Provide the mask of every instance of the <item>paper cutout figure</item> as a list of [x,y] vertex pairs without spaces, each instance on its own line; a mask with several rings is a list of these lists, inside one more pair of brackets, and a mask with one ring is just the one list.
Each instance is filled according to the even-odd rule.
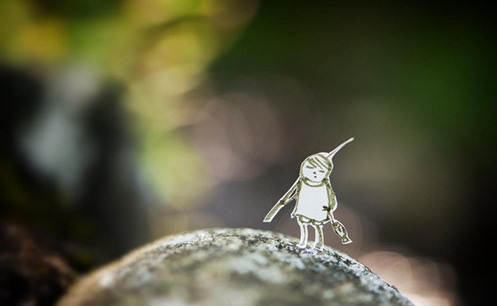
[[335,233],[340,237],[342,244],[347,244],[352,242],[343,224],[334,218],[333,213],[337,207],[337,202],[335,194],[329,182],[329,176],[333,168],[333,164],[332,160],[335,154],[348,143],[354,140],[354,138],[350,138],[329,153],[323,152],[312,155],[308,157],[302,162],[298,179],[273,207],[264,218],[264,222],[271,222],[275,215],[286,205],[295,199],[296,203],[295,207],[291,215],[292,219],[296,217],[300,228],[300,241],[298,247],[306,248],[308,237],[308,224],[312,225],[315,230],[315,241],[313,247],[320,249],[324,246],[323,225],[330,222]]

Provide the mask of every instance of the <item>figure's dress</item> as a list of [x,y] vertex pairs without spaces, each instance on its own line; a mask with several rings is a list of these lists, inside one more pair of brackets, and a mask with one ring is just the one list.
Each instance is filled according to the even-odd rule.
[[296,216],[302,216],[311,220],[319,222],[323,222],[329,220],[327,211],[322,208],[331,206],[330,205],[329,193],[327,189],[331,187],[324,182],[316,185],[312,185],[308,183],[303,179],[300,183],[298,195],[295,208],[293,212]]

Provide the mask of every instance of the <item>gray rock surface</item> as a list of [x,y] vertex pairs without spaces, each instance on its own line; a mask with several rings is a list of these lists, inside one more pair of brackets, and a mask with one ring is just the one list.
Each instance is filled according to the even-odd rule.
[[167,305],[213,305],[217,306],[230,305],[250,306],[259,305],[413,305],[398,290],[381,279],[360,263],[345,254],[328,247],[322,251],[296,248],[297,240],[274,232],[248,229],[208,229],[167,237],[140,248],[114,263],[104,267],[79,280],[57,306],[148,305],[152,306]]

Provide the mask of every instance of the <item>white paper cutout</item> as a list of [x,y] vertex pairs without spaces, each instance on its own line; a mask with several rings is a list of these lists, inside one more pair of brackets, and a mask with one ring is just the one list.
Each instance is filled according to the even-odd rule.
[[323,225],[330,222],[335,233],[340,237],[342,244],[347,244],[352,242],[343,224],[334,218],[333,213],[338,206],[335,194],[329,182],[329,177],[333,168],[333,158],[336,153],[347,144],[355,139],[351,138],[341,144],[331,152],[323,152],[312,155],[306,158],[301,164],[299,177],[286,193],[279,200],[268,213],[264,219],[264,222],[271,222],[275,215],[286,205],[295,199],[296,205],[290,217],[297,219],[300,229],[300,241],[298,247],[306,248],[308,237],[308,224],[312,225],[315,230],[315,241],[313,247],[318,249],[322,248],[324,244]]

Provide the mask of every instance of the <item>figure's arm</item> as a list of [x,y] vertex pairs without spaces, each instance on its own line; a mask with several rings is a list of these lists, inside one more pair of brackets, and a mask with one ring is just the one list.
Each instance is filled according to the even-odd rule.
[[298,178],[296,181],[290,188],[280,199],[272,208],[264,218],[264,222],[271,222],[274,217],[279,211],[283,206],[287,205],[290,201],[294,199],[298,193],[299,188],[300,184],[300,180]]
[[332,219],[334,219],[333,215],[333,211],[336,210],[337,206],[337,201],[336,196],[328,180],[326,183],[326,187],[328,194],[328,208],[325,209],[328,210]]

